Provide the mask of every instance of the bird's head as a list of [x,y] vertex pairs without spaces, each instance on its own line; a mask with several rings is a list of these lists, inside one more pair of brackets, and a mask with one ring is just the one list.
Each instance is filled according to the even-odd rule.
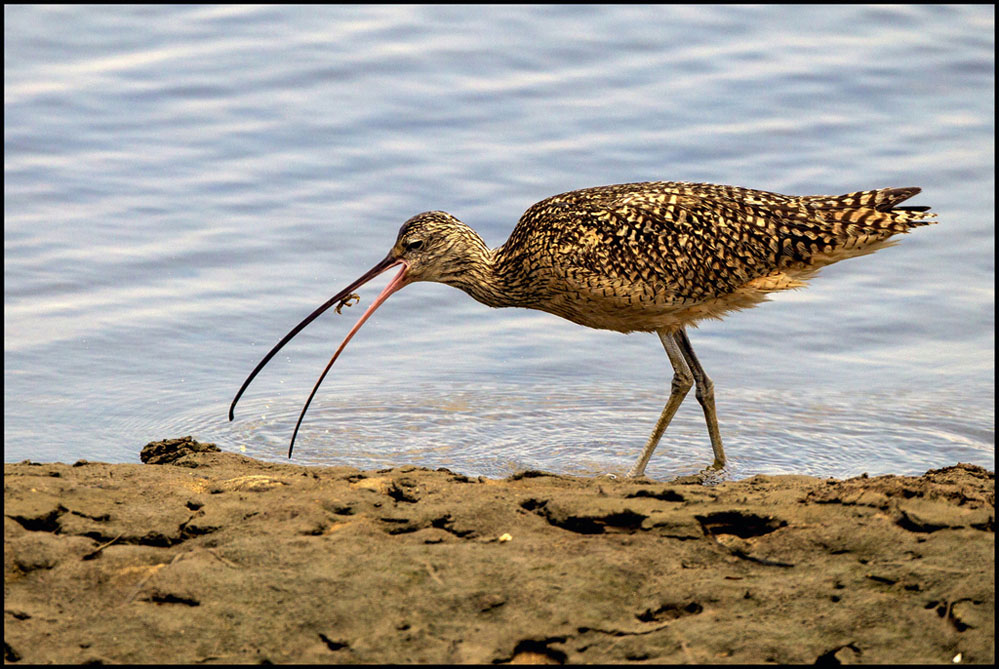
[[406,283],[421,281],[432,281],[446,283],[456,283],[467,271],[470,265],[480,260],[489,251],[476,232],[450,214],[442,211],[432,211],[419,214],[404,222],[389,256],[405,263],[408,268],[405,273]]

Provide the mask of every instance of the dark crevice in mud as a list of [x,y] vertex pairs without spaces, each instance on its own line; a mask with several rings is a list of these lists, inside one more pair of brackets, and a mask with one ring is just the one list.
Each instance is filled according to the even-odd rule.
[[567,516],[563,518],[556,518],[550,515],[546,515],[546,520],[551,524],[566,530],[582,534],[601,534],[619,529],[634,530],[639,529],[646,516],[628,511],[614,513],[603,516]]
[[506,480],[514,481],[531,478],[554,477],[558,475],[538,470],[523,470],[525,471],[518,472],[508,477]]
[[410,518],[401,518],[384,516],[377,519],[382,522],[394,525],[385,531],[391,535],[411,533],[423,528],[421,524],[412,522]]
[[540,508],[544,507],[548,504],[548,500],[541,500],[533,498],[529,498],[525,500],[520,502],[520,507],[527,511],[534,511]]
[[329,524],[325,522],[320,522],[310,528],[302,530],[300,534],[304,536],[323,536],[329,529]]
[[179,528],[180,539],[177,543],[193,538],[210,534],[219,530],[220,528],[216,526],[192,526],[189,524],[199,516],[194,516],[181,524]]
[[666,603],[654,609],[650,607],[634,616],[639,622],[649,624],[660,623],[656,626],[638,630],[627,630],[605,629],[589,627],[580,627],[576,630],[581,634],[592,632],[618,637],[637,636],[652,634],[668,627],[670,623],[678,619],[703,613],[703,606],[698,602],[692,601],[684,603]]
[[[170,547],[182,543],[183,539],[176,536],[170,536],[157,532],[151,532],[141,537],[137,537],[122,539],[120,543],[157,547]],[[102,537],[102,541],[107,539]]]
[[765,517],[750,512],[734,511],[723,511],[704,515],[694,515],[695,519],[700,523],[705,533],[711,535],[731,534],[744,539],[765,535],[787,525],[786,521],[773,517]]
[[596,517],[593,519],[605,532],[621,530],[628,530],[633,531],[641,529],[643,521],[648,517],[646,515],[628,510],[621,511],[623,512],[609,514],[601,517]]
[[446,531],[455,536],[461,538],[474,538],[476,534],[475,530],[471,529],[463,530],[458,530],[453,527],[454,520],[449,513],[432,521],[430,526]]
[[344,641],[338,641],[331,639],[322,633],[317,634],[320,638],[331,651],[336,651],[344,649],[349,648],[349,644]]
[[958,632],[964,632],[977,626],[961,618],[961,614],[954,609],[960,604],[965,603],[975,606],[981,606],[984,602],[969,598],[963,598],[951,602],[945,601],[930,601],[923,607],[926,609],[934,609],[939,617],[945,618],[950,625]]
[[179,604],[194,607],[200,606],[200,601],[193,598],[180,596],[170,593],[161,593],[157,592],[142,598],[142,601],[146,601],[158,604]]
[[152,531],[142,536],[122,536],[122,534],[112,535],[96,530],[77,534],[76,536],[81,536],[89,538],[99,543],[108,543],[113,542],[119,545],[135,545],[159,548],[169,548],[180,544],[188,539],[201,534],[193,532],[186,534],[180,527],[177,535],[167,535],[156,531]]
[[531,498],[521,502],[520,506],[525,510],[538,514],[550,524],[556,527],[580,534],[602,534],[611,532],[632,531],[640,530],[648,515],[626,510],[599,515],[576,515],[566,514],[550,508],[547,500],[540,500]]
[[927,534],[946,529],[961,529],[968,527],[976,530],[994,533],[994,516],[990,517],[987,521],[978,523],[970,523],[966,525],[960,524],[935,523],[919,518],[917,515],[910,513],[903,509],[900,513],[900,517],[895,522],[897,526],[910,532]]
[[514,649],[512,655],[508,658],[493,660],[493,664],[522,663],[530,663],[534,664],[547,663],[566,664],[567,656],[564,652],[548,647],[553,643],[564,643],[566,637],[551,637],[543,640],[526,639],[519,642]]
[[931,523],[923,521],[902,510],[900,518],[896,521],[896,525],[908,531],[919,533],[931,533],[947,528],[949,525]]
[[680,603],[667,603],[660,606],[654,610],[650,608],[636,615],[637,619],[642,622],[659,622],[676,619],[690,615],[695,615],[703,612],[703,607],[698,602],[695,601],[684,604]]
[[419,497],[416,493],[417,487],[414,483],[406,483],[408,482],[404,481],[392,481],[391,485],[386,493],[393,499],[400,502],[415,503],[419,502]]
[[927,603],[924,607],[926,609],[935,609],[939,617],[944,617],[947,613],[948,606],[947,602],[942,602],[934,600]]
[[467,539],[476,538],[477,532],[473,529],[457,529],[453,526],[454,520],[450,513],[428,521],[416,521],[410,518],[382,516],[378,520],[393,525],[385,530],[390,535],[408,534],[431,527],[443,530],[459,538]]
[[80,517],[95,521],[96,522],[108,522],[111,518],[110,513],[106,513],[95,515],[86,514],[86,513],[74,510],[68,510],[68,513]]
[[120,533],[118,536],[106,542],[101,543],[91,551],[85,554],[81,558],[81,560],[86,561],[99,558],[102,554],[104,549],[116,543],[122,536]]
[[599,524],[590,518],[579,518],[571,517],[560,520],[555,520],[550,517],[547,518],[548,522],[553,525],[569,531],[581,534],[602,534],[604,530],[603,526]]
[[19,662],[21,659],[21,655],[14,650],[9,644],[6,640],[4,643],[5,649],[5,662]]
[[670,489],[660,490],[660,491],[640,489],[625,496],[626,499],[635,498],[654,498],[662,501],[675,502],[683,502],[687,500],[679,493]]
[[192,518],[179,525],[177,535],[168,535],[153,531],[141,536],[122,536],[122,533],[112,534],[105,531],[96,529],[80,532],[63,532],[59,520],[66,513],[97,522],[107,522],[111,520],[110,514],[92,515],[67,509],[60,505],[47,514],[38,516],[14,515],[7,516],[29,531],[38,532],[48,532],[61,535],[85,537],[99,543],[107,543],[112,542],[120,544],[139,545],[155,547],[172,547],[189,539],[217,531],[217,527],[189,527]]
[[639,631],[633,630],[607,629],[592,627],[586,627],[584,626],[577,628],[577,632],[581,635],[591,632],[616,637],[626,637],[641,636],[653,634],[669,627],[670,621],[666,621]]
[[855,644],[850,643],[833,648],[817,657],[814,664],[821,666],[840,665],[846,663],[854,664],[863,652]]
[[[949,620],[954,627],[959,632],[963,632],[978,627],[981,623],[982,616],[973,616],[969,619],[967,607],[979,607],[983,606],[985,602],[976,599],[968,598],[962,598],[951,603],[949,615]],[[958,606],[966,603],[967,606]],[[981,619],[976,622],[976,617]]]
[[445,473],[451,476],[450,481],[462,483],[475,483],[480,482],[479,479],[474,479],[462,474],[454,472],[446,468],[441,467],[434,471]]
[[10,518],[15,521],[28,531],[36,531],[58,533],[59,529],[58,521],[61,515],[69,511],[64,507],[60,505],[47,514],[38,516],[14,515],[6,515]]
[[323,506],[326,510],[335,515],[339,515],[343,516],[348,515],[356,515],[356,509],[352,504],[346,503],[341,503],[331,502],[323,504]]

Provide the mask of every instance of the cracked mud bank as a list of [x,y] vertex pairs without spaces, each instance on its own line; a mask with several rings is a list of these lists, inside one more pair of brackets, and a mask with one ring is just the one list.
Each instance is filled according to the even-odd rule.
[[545,662],[884,663],[994,662],[994,474],[972,465],[958,465],[914,477],[864,477],[841,481],[799,476],[765,476],[713,486],[566,477],[528,472],[503,480],[472,479],[447,471],[403,467],[379,472],[264,463],[184,439],[153,444],[143,451],[146,464],[5,464],[5,661],[10,662]]

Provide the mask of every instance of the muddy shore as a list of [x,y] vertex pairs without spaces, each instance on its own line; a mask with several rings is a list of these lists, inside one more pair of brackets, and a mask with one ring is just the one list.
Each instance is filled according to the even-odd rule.
[[182,438],[149,445],[142,455],[147,464],[33,463],[4,464],[5,661],[31,663],[355,662],[746,663],[994,663],[994,474],[976,466],[959,464],[915,477],[885,476],[839,480],[797,476],[764,476],[712,486],[523,473],[502,480],[474,479],[447,471],[405,467],[379,471],[264,463]]

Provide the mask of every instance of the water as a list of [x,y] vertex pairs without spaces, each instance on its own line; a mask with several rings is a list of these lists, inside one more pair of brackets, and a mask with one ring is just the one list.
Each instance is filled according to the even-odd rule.
[[[994,7],[902,7],[125,7],[5,6],[4,460],[134,462],[146,441],[188,434],[258,458],[283,459],[299,408],[332,350],[389,277],[362,290],[362,304],[318,320],[283,351],[252,385],[229,424],[227,403],[258,359],[301,318],[385,255],[401,222],[420,210],[447,209],[499,246],[528,205],[551,194],[592,185],[656,179],[719,182],[800,194],[918,185],[942,224],[917,230],[894,248],[829,267],[808,288],[690,332],[695,348],[715,383],[723,435],[736,479],[763,472],[846,477],[864,472],[913,474],[962,460],[994,468]],[[539,312],[488,309],[446,285],[416,284],[393,296],[355,338],[316,398],[296,445],[296,462],[373,467],[413,464],[497,477],[527,467],[570,473],[625,472],[637,457],[668,394],[671,370],[656,336],[592,331]],[[647,468],[653,478],[690,473],[711,459],[699,406],[689,397]]]

